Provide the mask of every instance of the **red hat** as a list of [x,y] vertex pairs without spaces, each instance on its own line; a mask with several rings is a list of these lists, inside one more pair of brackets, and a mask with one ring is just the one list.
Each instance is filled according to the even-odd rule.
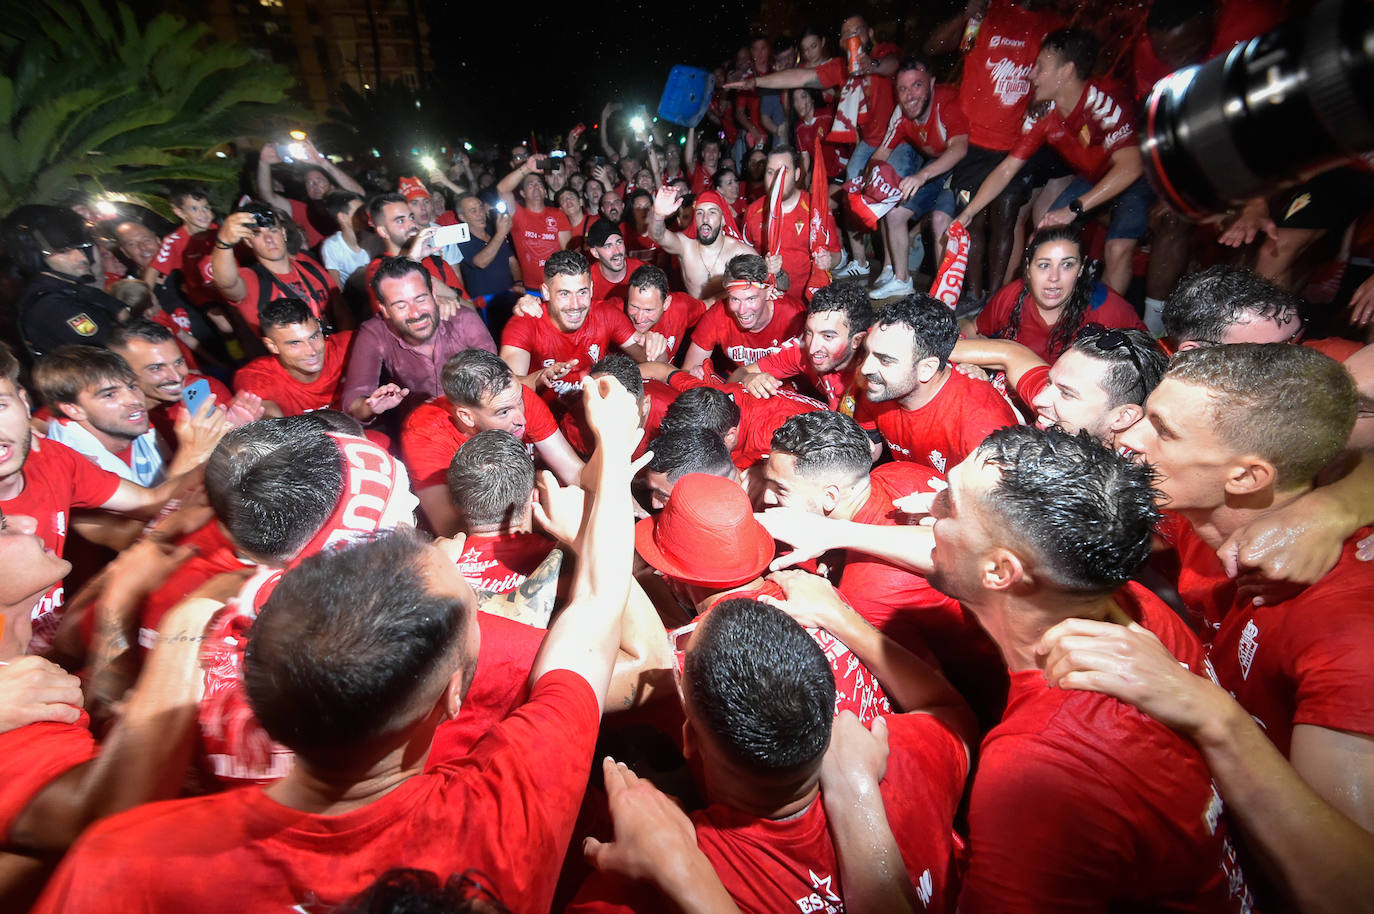
[[879,220],[897,205],[901,196],[900,186],[901,177],[889,163],[884,161],[872,163],[866,176],[857,176],[846,183],[844,187],[851,211],[871,230],[876,228]]
[[695,204],[698,209],[704,205],[713,205],[720,209],[723,215],[728,216],[732,214],[732,208],[717,191],[709,190],[697,195],[695,200]]
[[400,177],[398,184],[398,192],[410,201],[420,197],[430,198],[431,195],[425,186],[418,177]]
[[752,581],[764,571],[774,556],[775,548],[773,538],[755,518],[749,498],[734,480],[694,472],[677,480],[663,512],[638,523],[635,529],[635,548],[649,565],[669,576],[688,583],[708,586],[731,587]]

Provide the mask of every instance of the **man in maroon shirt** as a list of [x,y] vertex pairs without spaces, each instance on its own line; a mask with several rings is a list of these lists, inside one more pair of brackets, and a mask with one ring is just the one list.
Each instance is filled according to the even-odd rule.
[[[411,259],[396,257],[383,260],[370,283],[380,302],[381,313],[365,322],[357,331],[349,361],[341,401],[346,411],[364,423],[405,402],[410,408],[442,393],[441,370],[450,357],[472,346],[495,352],[495,342],[475,311],[460,306],[452,316],[441,320],[430,274]],[[378,387],[384,367],[395,381]]]

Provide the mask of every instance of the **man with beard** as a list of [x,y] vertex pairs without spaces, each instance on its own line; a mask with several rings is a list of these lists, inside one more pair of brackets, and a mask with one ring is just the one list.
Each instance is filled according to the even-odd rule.
[[[840,259],[839,233],[829,212],[823,213],[821,230],[816,235],[814,246],[811,241],[812,210],[809,195],[802,193],[799,181],[801,177],[801,161],[799,153],[791,146],[777,145],[770,153],[767,160],[766,180],[769,186],[776,180],[782,181],[780,231],[782,238],[778,261],[769,263],[771,273],[785,275],[788,288],[794,296],[808,298],[831,281],[827,270]],[[769,197],[763,197],[750,204],[744,220],[746,240],[765,251],[770,245],[765,243],[764,226],[768,221]]]
[[630,274],[626,290],[626,313],[635,331],[637,342],[644,347],[646,360],[673,363],[687,334],[705,314],[707,309],[703,302],[684,293],[670,293],[668,275],[655,265],[642,265]]
[[866,355],[860,367],[867,388],[855,416],[876,444],[886,443],[894,459],[923,463],[943,473],[963,460],[995,429],[1018,423],[1013,409],[990,383],[956,372],[949,361],[958,333],[952,310],[928,294],[908,296],[886,306],[865,340]]
[[622,224],[625,206],[624,199],[620,193],[613,189],[607,189],[600,198],[600,213],[603,218],[618,226]]
[[3,244],[27,281],[15,307],[17,330],[26,349],[35,357],[65,344],[103,345],[125,307],[121,301],[101,291],[95,267],[95,248],[83,219],[70,209],[30,204],[17,209],[3,220]]
[[666,220],[681,208],[682,200],[673,188],[660,188],[655,196],[648,233],[664,251],[680,259],[684,285],[691,296],[705,301],[719,298],[724,290],[725,265],[740,254],[757,254],[749,245],[723,230],[729,207],[717,193],[707,191],[696,200],[696,237],[667,230]]
[[374,228],[385,244],[385,253],[369,262],[365,276],[374,312],[381,307],[371,283],[384,257],[407,257],[420,264],[431,276],[436,298],[457,301],[463,286],[455,269],[431,243],[434,231],[432,227],[418,225],[406,198],[396,192],[373,197],[368,204],[368,211]]
[[260,311],[263,341],[270,354],[256,359],[239,369],[234,378],[235,389],[254,393],[262,398],[265,415],[274,418],[296,415],[319,409],[339,409],[344,370],[353,334],[347,330],[326,337],[321,326],[301,301],[294,299],[281,299],[267,303]]
[[[512,219],[511,239],[520,264],[522,276],[529,280],[542,276],[545,262],[555,251],[566,249],[571,239],[571,228],[560,210],[546,205],[548,193],[540,172],[548,160],[543,155],[526,159],[497,183],[497,190]],[[515,195],[518,188],[521,198],[519,202]]]
[[805,309],[800,300],[792,297],[779,297],[777,290],[768,280],[768,271],[763,257],[750,252],[733,257],[725,264],[724,281],[725,300],[717,302],[700,321],[683,363],[684,370],[691,371],[704,363],[717,347],[729,363],[731,369],[754,362],[770,353],[779,351],[785,343],[797,336],[802,331]]
[[806,381],[814,394],[827,402],[830,409],[853,417],[858,391],[855,378],[861,359],[861,345],[873,320],[871,304],[862,287],[851,283],[830,284],[819,290],[809,302],[802,337],[787,342],[781,349],[737,370],[730,379],[742,384],[751,395],[762,398],[772,396],[782,385],[782,380],[799,377]]
[[587,255],[594,261],[591,265],[592,295],[594,300],[603,301],[613,298],[624,300],[627,295],[628,278],[631,274],[644,265],[643,261],[627,257],[625,240],[620,226],[603,218],[592,225],[585,235]]
[[[443,365],[455,354],[473,346],[495,352],[495,343],[478,315],[469,308],[458,308],[452,316],[441,320],[430,273],[406,257],[384,257],[370,283],[380,303],[380,313],[364,323],[357,332],[347,370],[341,400],[347,412],[364,423],[403,403],[408,409],[441,394],[440,377]],[[379,386],[383,368],[394,381]]]

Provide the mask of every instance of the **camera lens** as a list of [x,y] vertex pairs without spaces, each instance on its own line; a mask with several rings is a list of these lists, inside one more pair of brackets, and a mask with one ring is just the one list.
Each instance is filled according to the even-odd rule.
[[1146,102],[1142,154],[1149,178],[1158,193],[1181,211],[1197,217],[1300,182],[1322,166],[1374,149],[1374,6],[1357,0],[1325,0],[1306,17],[1299,17],[1272,32],[1236,46],[1229,53],[1207,63],[1181,70],[1156,83]]

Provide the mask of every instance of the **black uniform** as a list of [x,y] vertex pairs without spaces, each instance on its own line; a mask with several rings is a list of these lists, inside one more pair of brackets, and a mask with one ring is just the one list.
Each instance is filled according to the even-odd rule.
[[41,273],[28,283],[20,294],[16,306],[18,332],[26,348],[36,358],[67,344],[103,345],[115,326],[117,317],[128,306],[99,289]]

